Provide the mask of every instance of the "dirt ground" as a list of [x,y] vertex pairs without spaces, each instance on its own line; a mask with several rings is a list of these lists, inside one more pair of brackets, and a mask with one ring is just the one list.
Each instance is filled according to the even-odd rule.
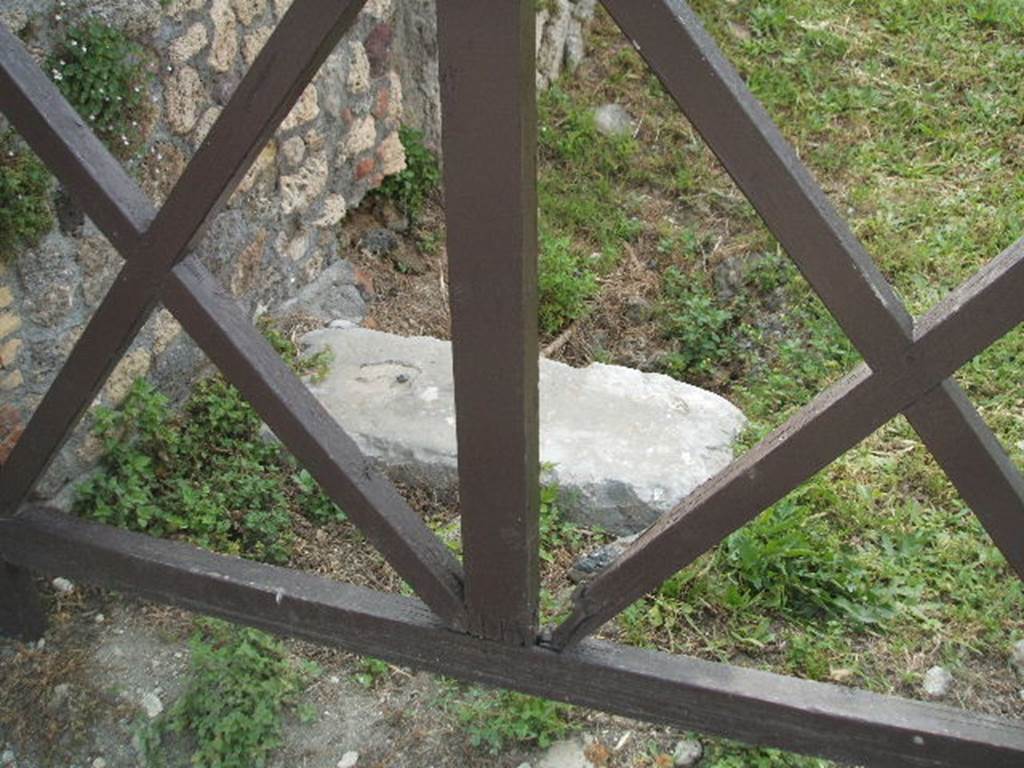
[[[47,599],[51,604],[51,627],[42,645],[0,641],[0,748],[17,768],[87,768],[94,765],[124,768],[140,766],[138,735],[148,720],[147,706],[169,708],[182,692],[189,667],[188,638],[194,622],[187,614],[96,590],[77,587],[65,596],[47,588]],[[514,749],[493,756],[472,745],[444,704],[453,696],[451,685],[434,676],[394,667],[368,688],[356,680],[360,661],[346,653],[294,641],[288,645],[297,656],[316,662],[322,672],[303,694],[297,709],[317,712],[314,722],[303,723],[293,714],[286,722],[283,747],[274,753],[269,768],[334,768],[346,753],[358,752],[360,768],[497,768],[545,765],[545,750]],[[615,717],[579,712],[577,739],[588,741],[587,750],[606,766],[630,766],[659,747],[667,749],[680,734]],[[162,749],[168,768],[189,766],[189,741],[177,738],[165,741]]]

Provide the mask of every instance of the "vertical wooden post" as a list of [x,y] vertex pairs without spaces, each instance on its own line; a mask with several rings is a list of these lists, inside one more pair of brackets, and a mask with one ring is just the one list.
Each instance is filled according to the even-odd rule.
[[538,408],[535,3],[531,0],[504,0],[500,3],[471,0],[440,0],[438,6],[445,182],[464,561],[469,631],[486,638],[523,646],[535,642],[538,602]]
[[40,638],[44,633],[46,626],[46,618],[29,572],[0,560],[0,635],[17,638],[28,641]]

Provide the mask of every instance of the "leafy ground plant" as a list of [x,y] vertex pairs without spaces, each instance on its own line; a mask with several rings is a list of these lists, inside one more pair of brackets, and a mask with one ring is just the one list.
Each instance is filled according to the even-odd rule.
[[384,179],[380,187],[374,194],[390,200],[400,207],[411,220],[415,221],[431,193],[438,187],[441,179],[440,168],[436,154],[425,145],[423,134],[414,128],[403,126],[399,133],[406,157],[406,165],[405,169]]
[[545,748],[569,732],[570,724],[567,718],[572,709],[566,705],[510,691],[492,691],[474,688],[462,695],[455,705],[455,712],[470,741],[475,746],[496,755],[511,745],[525,745]]
[[[82,516],[156,536],[182,538],[210,549],[277,563],[287,562],[291,554],[294,520],[301,515],[320,525],[342,522],[346,516],[326,497],[308,471],[299,468],[279,444],[262,436],[262,421],[240,393],[218,376],[200,381],[179,415],[174,415],[166,398],[144,380],[137,381],[119,409],[100,408],[96,413],[95,433],[105,446],[99,472],[77,488],[75,511]],[[302,370],[316,371],[322,360],[290,361]]]
[[127,156],[140,139],[148,74],[143,49],[122,31],[97,19],[88,19],[69,30],[65,39],[48,61],[51,76],[70,103],[93,127],[115,153],[123,157]]
[[50,198],[51,178],[45,167],[34,154],[22,146],[14,133],[0,134],[0,263],[10,260],[21,250],[32,246],[54,225]]
[[283,644],[265,633],[212,620],[203,620],[190,642],[191,666],[188,684],[184,693],[166,715],[145,731],[143,739],[149,766],[164,766],[160,751],[161,742],[166,734],[185,733],[195,742],[191,763],[206,768],[259,768],[265,765],[268,755],[281,744],[283,717],[296,706],[297,697],[320,672],[314,664],[301,664],[290,658]]

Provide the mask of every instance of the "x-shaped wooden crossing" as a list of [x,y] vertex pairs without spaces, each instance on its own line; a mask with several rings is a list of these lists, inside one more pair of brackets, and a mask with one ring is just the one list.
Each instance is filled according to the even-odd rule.
[[19,440],[0,475],[0,513],[11,515],[24,500],[160,300],[256,410],[268,425],[432,609],[456,627],[463,623],[461,565],[386,480],[373,471],[357,447],[282,360],[201,263],[186,256],[236,187],[363,6],[366,0],[296,0],[246,75],[159,212],[67,104],[15,37],[0,27],[0,107],[36,151],[60,177],[72,195],[127,261]]
[[[598,627],[900,413],[904,413],[1018,574],[1024,578],[1024,478],[951,375],[1024,319],[1022,239],[920,323],[916,334],[911,316],[780,132],[682,0],[605,0],[605,5],[637,47],[863,356],[866,366],[825,392],[754,449],[684,501],[642,536],[618,562],[580,590],[574,614],[555,632],[554,645],[564,648]],[[995,322],[991,329],[976,314]]]
[[[358,13],[366,0],[295,0],[159,212],[85,126],[15,38],[0,26],[0,108],[127,261],[0,473],[0,552],[8,563],[51,569],[260,626],[471,679],[764,743],[886,765],[1017,765],[1024,752],[1024,729],[1007,721],[721,665],[606,645],[585,638],[615,615],[900,413],[906,416],[1019,575],[1024,576],[1024,479],[951,375],[1024,320],[1024,239],[1012,246],[916,324],[854,235],[682,0],[603,0],[862,354],[866,363],[825,392],[750,452],[686,499],[576,595],[573,614],[549,636],[538,637],[537,354],[534,3],[530,0],[438,0],[464,560],[464,568],[366,459],[190,251]],[[23,502],[159,301],[164,305],[424,601],[385,595],[69,519]],[[18,595],[31,588],[23,573],[0,562],[0,628],[23,620]]]

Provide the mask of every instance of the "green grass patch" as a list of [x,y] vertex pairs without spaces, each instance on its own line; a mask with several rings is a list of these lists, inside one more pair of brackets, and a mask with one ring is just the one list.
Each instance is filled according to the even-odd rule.
[[450,706],[473,745],[495,755],[508,748],[522,746],[545,748],[568,733],[570,729],[569,717],[571,706],[510,691],[499,691],[471,688],[460,695]]
[[[144,730],[142,741],[148,765],[156,767],[166,765],[161,749],[162,738],[171,733],[186,733],[195,743],[191,764],[211,768],[250,768],[264,766],[270,753],[282,743],[283,718],[290,710],[295,710],[298,696],[319,673],[315,665],[292,660],[283,644],[265,633],[212,620],[202,620],[190,643],[191,665],[186,691],[166,715]],[[314,717],[315,713],[298,711],[301,718]]]
[[29,150],[23,146],[13,133],[0,134],[0,263],[11,260],[23,249],[32,247],[52,228],[54,221],[50,196],[52,179],[42,162]]

